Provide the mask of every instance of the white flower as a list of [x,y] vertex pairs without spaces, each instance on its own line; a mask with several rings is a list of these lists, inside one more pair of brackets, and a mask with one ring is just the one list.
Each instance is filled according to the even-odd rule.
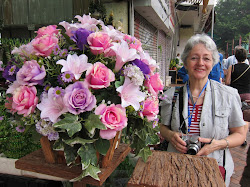
[[124,75],[130,78],[133,84],[137,85],[138,86],[142,86],[144,80],[144,76],[143,73],[138,66],[134,66],[131,64],[127,65],[129,66],[125,66]]

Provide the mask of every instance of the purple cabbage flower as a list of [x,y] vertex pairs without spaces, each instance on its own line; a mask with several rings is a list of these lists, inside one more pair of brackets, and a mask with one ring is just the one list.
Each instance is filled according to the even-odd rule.
[[65,89],[64,102],[65,104],[68,108],[69,112],[76,115],[82,113],[86,111],[91,111],[96,105],[96,99],[94,95],[92,95],[92,94],[88,88],[87,83],[80,81],[78,82],[73,83],[75,84],[71,84]]
[[132,64],[138,66],[141,70],[143,73],[144,74],[149,74],[150,73],[150,69],[149,66],[140,60],[138,59],[136,59],[132,61]]
[[39,84],[40,85],[42,85],[45,77],[46,75],[45,67],[44,66],[40,67],[40,65],[34,60],[30,60],[32,61],[26,61],[22,67],[18,72],[16,77],[19,84],[23,85],[27,85],[31,86]]
[[85,50],[85,45],[88,45],[87,40],[88,36],[93,32],[86,29],[81,28],[75,31],[72,31],[73,37],[72,35],[71,39],[76,42],[77,47],[82,51]]

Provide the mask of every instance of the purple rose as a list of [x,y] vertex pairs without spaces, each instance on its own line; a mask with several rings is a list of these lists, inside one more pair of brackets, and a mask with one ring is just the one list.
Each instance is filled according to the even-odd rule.
[[72,40],[76,42],[76,44],[81,51],[84,50],[85,50],[85,45],[89,44],[87,43],[87,39],[90,33],[91,34],[92,32],[86,29],[81,28],[75,31],[72,31],[73,35],[71,38]]
[[34,60],[30,60],[32,61],[26,61],[20,70],[18,71],[17,76],[17,80],[19,84],[23,85],[27,85],[31,86],[39,84],[42,85],[44,79],[46,75],[45,69],[43,65],[40,69],[40,65]]
[[144,74],[149,74],[150,73],[150,69],[149,66],[140,60],[138,59],[134,59],[136,60],[132,61],[132,65],[133,64],[139,67],[143,73]]
[[88,88],[87,84],[85,82],[79,81],[66,87],[65,92],[64,100],[65,104],[68,108],[69,112],[76,115],[86,111],[91,111],[96,105],[96,99],[94,95],[92,95],[92,94]]

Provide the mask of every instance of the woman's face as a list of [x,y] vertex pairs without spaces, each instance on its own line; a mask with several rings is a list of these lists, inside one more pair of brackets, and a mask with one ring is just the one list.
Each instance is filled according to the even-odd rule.
[[187,59],[187,64],[186,62],[185,68],[187,69],[188,73],[190,79],[207,79],[210,72],[211,72],[213,65],[212,51],[207,50],[204,44],[198,44],[193,47],[193,48],[190,52],[190,53]]

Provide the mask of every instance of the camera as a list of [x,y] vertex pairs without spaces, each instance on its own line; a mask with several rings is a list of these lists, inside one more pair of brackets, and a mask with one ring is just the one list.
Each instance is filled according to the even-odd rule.
[[187,154],[194,155],[196,155],[199,151],[201,148],[201,142],[199,142],[198,138],[200,137],[196,135],[183,135],[182,138],[186,143],[187,144],[186,146],[188,149]]

